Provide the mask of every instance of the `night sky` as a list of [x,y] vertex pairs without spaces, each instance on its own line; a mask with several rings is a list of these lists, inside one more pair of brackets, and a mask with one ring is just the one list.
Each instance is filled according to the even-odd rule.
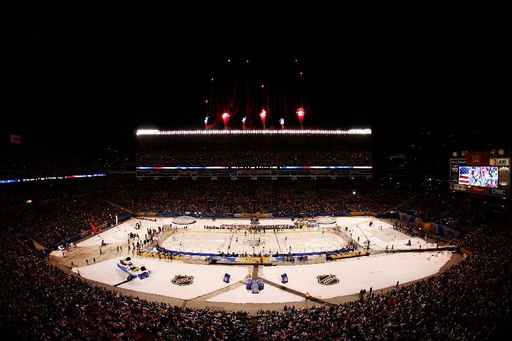
[[[336,128],[371,127],[383,148],[393,151],[406,150],[421,134],[432,134],[448,140],[454,134],[469,146],[484,143],[506,144],[508,106],[503,105],[506,92],[499,80],[505,80],[507,53],[497,22],[491,25],[475,24],[470,20],[453,21],[448,17],[435,20],[369,21],[339,23],[328,18],[323,25],[297,21],[295,16],[282,21],[268,10],[250,16],[228,16],[224,19],[192,15],[186,25],[177,20],[181,15],[175,11],[168,19],[145,17],[143,21],[134,16],[117,21],[94,18],[59,17],[57,21],[43,16],[31,16],[25,26],[9,35],[9,65],[6,96],[9,115],[3,123],[7,130],[17,132],[33,129],[58,132],[63,127],[77,134],[99,134],[110,141],[124,141],[132,137],[136,128],[153,126],[168,129],[204,129],[205,101],[211,94],[211,77],[241,84],[246,71],[227,72],[229,58],[232,64],[248,60],[259,70],[248,75],[247,83],[258,84],[263,73],[269,82],[279,79],[280,96],[291,103],[295,95],[286,94],[297,86],[294,76],[287,78],[284,70],[303,70],[302,84],[309,111],[304,124],[312,128]],[[244,96],[258,89],[253,85]],[[220,91],[219,96],[229,93]]]

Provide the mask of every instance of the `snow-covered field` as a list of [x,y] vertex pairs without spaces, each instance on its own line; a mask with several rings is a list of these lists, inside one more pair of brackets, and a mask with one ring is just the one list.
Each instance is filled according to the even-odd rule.
[[[370,287],[375,291],[393,286],[398,282],[404,283],[436,274],[453,254],[449,251],[398,252],[404,250],[424,249],[436,246],[419,238],[412,238],[394,229],[388,223],[372,217],[336,217],[336,224],[318,226],[307,230],[283,231],[276,234],[271,231],[251,233],[204,229],[204,225],[239,224],[248,224],[248,219],[218,219],[214,221],[200,219],[186,227],[179,225],[179,231],[161,242],[169,249],[196,252],[211,252],[226,251],[229,244],[232,252],[252,251],[253,241],[258,238],[262,241],[257,246],[267,252],[283,250],[291,247],[292,252],[308,252],[326,248],[343,246],[345,240],[328,230],[337,225],[355,240],[370,240],[370,251],[376,251],[368,256],[352,258],[314,264],[299,263],[270,266],[259,266],[258,274],[265,284],[264,289],[255,295],[246,289],[245,283],[254,269],[253,265],[228,265],[186,262],[172,260],[132,256],[133,260],[151,270],[150,278],[126,281],[126,274],[117,268],[117,262],[128,255],[127,246],[129,233],[138,233],[141,238],[151,229],[166,225],[172,225],[172,218],[159,218],[155,221],[132,219],[97,235],[77,243],[77,248],[100,246],[102,241],[110,245],[122,245],[124,250],[107,259],[99,256],[96,262],[89,261],[89,265],[76,261],[73,270],[85,278],[131,290],[188,300],[204,297],[207,302],[248,303],[281,303],[303,301],[303,297],[296,293],[308,292],[314,297],[325,299],[355,294]],[[261,219],[260,224],[293,224],[289,219]],[[394,253],[382,253],[386,247],[395,249]],[[289,278],[287,283],[281,283],[283,273]],[[172,283],[178,278],[184,278],[186,283]],[[327,276],[334,280],[326,282],[320,280]],[[227,273],[230,279],[227,283],[223,280]],[[136,223],[140,223],[142,227],[135,229]]]

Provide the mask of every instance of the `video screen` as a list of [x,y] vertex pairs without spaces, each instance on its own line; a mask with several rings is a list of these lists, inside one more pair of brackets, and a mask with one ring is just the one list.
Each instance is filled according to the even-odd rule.
[[458,183],[466,185],[490,188],[498,188],[499,180],[498,171],[498,167],[486,166],[460,166],[459,169],[459,174]]

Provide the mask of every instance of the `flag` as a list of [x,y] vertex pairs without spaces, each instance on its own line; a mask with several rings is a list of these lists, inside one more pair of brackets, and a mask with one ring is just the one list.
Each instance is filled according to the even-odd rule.
[[470,170],[470,168],[468,167],[460,167],[459,170],[459,179],[458,183],[461,184],[469,184]]
[[98,232],[95,227],[94,224],[94,217],[91,217],[89,224],[94,233],[98,234]]

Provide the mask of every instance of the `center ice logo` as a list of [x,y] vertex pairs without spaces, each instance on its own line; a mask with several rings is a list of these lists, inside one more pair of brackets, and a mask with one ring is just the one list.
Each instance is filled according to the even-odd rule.
[[321,275],[317,276],[318,283],[322,285],[333,285],[339,283],[339,279],[337,279],[336,275],[330,274],[328,275]]
[[249,245],[247,246],[255,247],[263,245],[267,244],[266,243],[266,241],[262,240],[259,238],[256,240],[248,240],[243,242],[244,245]]
[[176,275],[171,281],[173,284],[181,286],[190,285],[193,283],[194,276],[178,275]]

